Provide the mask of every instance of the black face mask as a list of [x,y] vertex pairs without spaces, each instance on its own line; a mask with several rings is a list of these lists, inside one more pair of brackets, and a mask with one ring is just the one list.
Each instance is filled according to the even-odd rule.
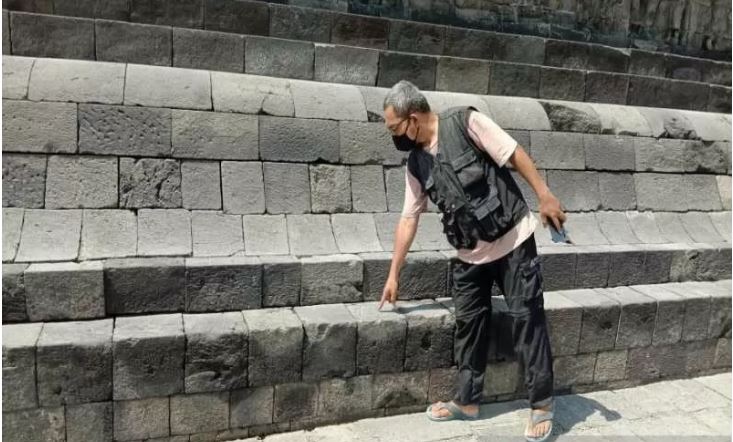
[[[392,136],[393,142],[396,148],[400,151],[406,152],[411,150],[420,146],[422,144],[408,137],[406,129],[405,133],[399,136]],[[409,122],[408,127],[409,129]],[[418,131],[419,133],[419,126]],[[416,136],[417,138],[417,131]]]

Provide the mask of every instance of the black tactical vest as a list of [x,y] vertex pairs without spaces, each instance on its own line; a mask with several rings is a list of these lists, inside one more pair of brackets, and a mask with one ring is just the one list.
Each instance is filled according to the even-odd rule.
[[473,249],[479,239],[491,242],[501,237],[515,226],[530,210],[508,168],[498,166],[489,155],[475,144],[467,132],[469,111],[477,111],[474,107],[449,108],[439,114],[438,137],[438,151],[435,157],[421,148],[413,149],[409,155],[407,165],[409,172],[418,179],[423,189],[443,214],[442,221],[448,241],[455,248]]

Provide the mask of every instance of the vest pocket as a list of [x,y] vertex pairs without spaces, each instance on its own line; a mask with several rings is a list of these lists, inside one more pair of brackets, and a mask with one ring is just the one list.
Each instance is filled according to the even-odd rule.
[[505,229],[502,223],[498,222],[503,219],[503,211],[496,190],[492,188],[488,196],[472,204],[474,214],[487,240],[492,241],[496,239],[502,234]]
[[451,161],[451,166],[462,186],[465,189],[484,179],[484,166],[478,159],[473,151],[474,150],[467,150],[458,157]]

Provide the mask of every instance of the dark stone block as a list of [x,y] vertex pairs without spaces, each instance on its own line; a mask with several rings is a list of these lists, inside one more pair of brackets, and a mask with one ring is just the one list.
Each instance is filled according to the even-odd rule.
[[13,322],[24,322],[28,321],[28,317],[26,307],[26,298],[23,274],[28,264],[3,264],[2,269],[2,320],[3,324]]
[[493,60],[498,60],[510,62],[543,65],[546,51],[544,39],[526,35],[515,35],[496,33],[485,33],[487,48]]
[[119,259],[106,261],[104,272],[106,307],[108,314],[126,314],[183,311],[184,307],[186,278],[183,259],[154,258],[156,259]]
[[333,16],[333,25],[331,31],[331,42],[337,44],[367,47],[379,49],[387,49],[389,37],[389,21],[385,19],[344,14],[337,14]]
[[545,44],[545,65],[550,66],[574,69],[587,69],[589,61],[589,51],[590,45],[571,41],[559,40],[548,40]]
[[585,88],[585,72],[581,70],[565,69],[549,67],[540,67],[540,79],[539,96],[542,98],[572,101],[583,101]]
[[702,82],[704,66],[704,61],[696,58],[686,57],[667,54],[665,58],[665,76],[669,78],[692,81]]
[[712,112],[726,113],[731,114],[731,88],[723,86],[710,85],[710,88],[707,111]]
[[630,55],[630,61],[628,71],[631,74],[658,77],[665,77],[665,57],[664,53],[654,52],[632,49]]
[[396,20],[390,22],[389,47],[390,50],[416,53],[421,53],[439,55],[443,53],[445,27],[430,24]]
[[631,105],[642,106],[662,107],[680,109],[702,110],[707,109],[709,89],[709,85],[702,83],[689,82],[677,80],[652,78],[648,77],[630,76],[627,100],[627,104]]
[[55,15],[104,19],[125,21],[129,21],[130,17],[130,10],[128,0],[53,0]]
[[2,154],[3,178],[3,192],[2,203],[3,207],[43,208],[45,195],[47,161],[45,155]]
[[202,28],[204,11],[203,6],[203,0],[131,0],[130,13],[131,21],[135,22],[153,24],[161,24],[179,27],[196,28]]
[[298,79],[312,79],[314,66],[314,47],[312,43],[306,42],[260,37],[245,37],[245,72],[250,74],[274,76]]
[[2,3],[2,8],[13,11],[27,12],[49,14],[54,14],[54,0],[4,0]]
[[644,276],[644,271],[645,253],[640,251],[625,251],[621,253],[613,253],[610,258],[608,286],[610,287],[634,285],[646,283]]
[[177,67],[201,69],[220,71],[244,72],[244,37],[240,35],[208,31],[181,29],[175,28],[173,32],[173,56],[172,65]]
[[94,40],[94,21],[89,19],[27,14],[23,13],[10,13],[10,26],[13,54],[27,56],[95,60]]
[[709,60],[705,60],[704,64],[702,81],[708,83],[727,86],[731,86],[731,64],[728,62],[720,62]]
[[102,20],[96,20],[96,54],[97,60],[104,61],[166,66],[171,66],[171,29],[167,27]]
[[484,95],[487,93],[490,73],[490,62],[481,60],[456,58],[452,57],[439,57],[436,76],[436,90],[469,93]]
[[292,6],[283,6],[272,4],[270,7],[270,36],[275,37],[306,41],[328,43],[330,39],[333,16],[332,12],[308,8],[303,8]]
[[180,164],[177,160],[145,158],[138,159],[130,158],[121,158],[119,168],[119,207],[130,208],[178,208],[182,205]]
[[491,49],[487,43],[487,39],[490,33],[478,30],[453,27],[446,27],[445,34],[444,55],[460,57],[483,59],[487,60],[492,59]]
[[377,86],[384,87],[390,87],[401,80],[408,80],[415,84],[418,88],[425,90],[435,90],[436,61],[436,57],[413,55],[402,53],[382,52],[380,56],[378,82]]
[[587,72],[585,79],[585,99],[580,101],[604,103],[617,104],[625,104],[627,99],[627,91],[629,82],[629,78],[626,74],[599,72]]
[[544,291],[568,290],[574,288],[577,256],[575,253],[554,253],[541,255],[541,259],[543,283],[543,287]]
[[270,11],[267,3],[263,2],[258,2],[238,0],[205,0],[205,10],[204,25],[205,29],[243,34],[260,35],[264,36],[269,35],[269,31]]
[[588,60],[587,69],[596,71],[609,72],[624,73],[628,72],[630,57],[629,53],[622,49],[609,47],[600,45],[590,45],[588,52]]
[[540,67],[536,66],[496,62],[492,62],[490,75],[489,90],[489,95],[501,95],[520,96],[536,98],[539,94],[540,76]]
[[8,11],[3,10],[2,13],[2,54],[6,55],[11,54],[10,35],[9,22],[10,20]]

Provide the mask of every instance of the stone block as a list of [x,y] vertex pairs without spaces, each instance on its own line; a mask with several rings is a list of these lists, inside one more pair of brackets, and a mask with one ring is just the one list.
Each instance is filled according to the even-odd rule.
[[261,114],[292,117],[294,113],[294,108],[289,81],[284,79],[218,72],[211,71],[211,75],[213,104],[216,111],[223,112],[234,112],[252,114]]
[[[608,286],[612,287],[646,283],[650,282],[646,273],[648,267],[646,267],[646,253],[633,246],[627,245],[612,245],[605,248],[612,252],[609,263],[609,269]],[[663,274],[661,279],[664,279]]]
[[437,298],[445,296],[448,292],[447,282],[449,267],[449,262],[447,257],[439,252],[410,252],[407,256],[403,267],[400,273],[400,296],[404,299],[412,299]]
[[547,131],[551,130],[550,122],[546,113],[542,105],[536,100],[530,98],[516,97],[486,96],[485,99],[490,108],[492,117],[497,124],[504,129],[514,129],[538,131]]
[[580,305],[563,296],[563,292],[557,291],[544,294],[544,309],[546,313],[548,329],[553,356],[575,355],[578,351],[580,338],[582,322],[582,309]]
[[615,73],[588,71],[585,76],[585,92],[583,101],[601,103],[610,103],[622,105],[626,103],[627,99],[626,92],[628,88],[629,79],[627,75]]
[[384,183],[384,176],[382,166],[375,165],[373,166],[351,166],[351,191],[352,207],[354,212],[387,212],[387,204]]
[[631,49],[630,52],[629,67],[628,72],[632,74],[656,77],[666,77],[665,66],[665,62],[666,54],[659,52],[655,52],[635,49]]
[[489,94],[494,95],[503,95],[539,98],[540,82],[540,66],[498,62],[492,62],[490,69]]
[[367,121],[366,109],[358,90],[355,86],[291,80],[290,85],[295,107],[295,116],[299,118],[336,120]]
[[389,38],[388,45],[390,50],[397,51],[439,55],[443,53],[444,36],[445,28],[434,24],[399,20],[392,20],[389,24]]
[[589,52],[591,46],[585,43],[561,40],[547,40],[545,44],[545,65],[573,69],[588,69],[589,56]]
[[269,35],[273,37],[316,42],[327,43],[330,41],[332,18],[333,14],[331,12],[318,9],[306,8],[289,5],[284,5],[270,4],[270,30]]
[[242,427],[249,427],[261,425],[267,425],[272,423],[273,414],[274,387],[270,386],[263,387],[235,390],[231,392],[230,403],[230,426],[235,428]]
[[62,58],[95,60],[95,49],[94,45],[95,37],[94,21],[82,18],[63,17],[51,15],[31,14],[12,12],[10,16],[10,35],[13,54],[38,57]]
[[610,212],[602,211],[595,214],[601,231],[608,240],[610,244],[635,244],[640,242],[631,228],[625,213],[621,212]]
[[182,314],[163,314],[156,317],[154,322],[145,317],[116,317],[113,338],[113,396],[115,401],[173,395],[184,391],[185,342]]
[[269,28],[270,16],[268,5],[260,2],[245,2],[233,0],[205,0],[204,7],[204,28],[208,30],[214,30],[239,34],[264,35],[268,35]]
[[263,37],[246,36],[245,41],[245,47],[244,70],[247,74],[273,76],[309,80],[314,78],[314,45],[310,42],[287,40]]
[[223,214],[219,212],[199,211],[193,211],[191,223],[192,227],[193,255],[198,257],[201,256],[231,256],[244,254],[244,248],[242,220],[240,216]]
[[593,377],[593,382],[597,383],[623,380],[625,378],[628,350],[616,350],[618,351],[599,352],[597,356]]
[[363,98],[363,101],[366,107],[369,122],[384,122],[383,113],[383,102],[389,89],[384,88],[357,86]]
[[377,80],[379,54],[377,50],[362,48],[315,43],[315,52],[314,80],[329,83],[341,83],[374,86]]
[[339,214],[331,216],[331,220],[334,236],[338,247],[341,253],[349,253],[372,252],[382,251],[373,217],[369,214]]
[[20,240],[23,221],[24,211],[23,209],[3,208],[2,212],[3,226],[3,241],[2,245],[3,251],[3,262],[8,262],[13,260],[17,252]]
[[574,288],[577,256],[575,250],[570,250],[564,247],[549,247],[543,251],[540,259],[541,264],[543,285],[542,286],[544,291],[566,290]]
[[531,151],[532,157],[538,168],[545,169],[576,169],[583,170],[585,166],[584,137],[580,135],[571,133],[543,132],[533,131],[530,132],[531,142]]
[[311,211],[314,213],[327,213],[350,212],[351,208],[350,170],[348,166],[326,165],[311,165],[309,169],[310,171],[310,177]]
[[66,322],[46,323],[37,341],[37,373],[39,406],[58,406],[68,404],[78,404],[110,400],[112,395],[112,345],[113,323],[112,318],[94,321]]
[[685,229],[677,213],[656,212],[654,215],[661,234],[665,241],[663,242],[680,243],[689,243],[693,242],[691,238]]
[[584,101],[586,85],[586,74],[584,71],[575,69],[566,69],[550,67],[541,67],[540,73],[539,97],[558,100],[579,101]]
[[715,178],[709,175],[685,174],[667,174],[645,173],[634,175],[636,189],[638,209],[643,210],[666,211],[677,211],[700,210],[705,211],[722,209]]
[[692,141],[685,144],[684,156],[685,168],[685,172],[698,173],[710,173],[725,174],[729,169],[730,147],[730,143],[716,142],[708,142]]
[[235,72],[239,73],[244,72],[244,36],[221,32],[202,31],[202,30],[174,28],[172,32],[172,41],[173,51],[172,66],[184,68],[203,69],[217,71]]
[[636,161],[636,170],[646,172],[675,172],[680,173],[685,171],[685,159],[687,147],[690,142],[686,140],[663,139],[647,138],[636,138],[634,142]]
[[454,250],[449,244],[443,231],[443,225],[441,221],[441,215],[434,213],[425,213],[420,216],[420,222],[412,245],[411,250],[418,251],[450,250]]
[[171,113],[169,109],[148,108],[125,106],[113,106],[89,104],[79,104],[79,153],[106,155],[124,155],[154,157],[167,156],[171,154]]
[[389,38],[390,23],[387,19],[360,16],[351,14],[333,14],[333,24],[331,30],[331,42],[337,44],[372,48],[377,49],[387,49]]
[[77,17],[98,18],[128,21],[130,16],[128,2],[120,0],[113,0],[108,2],[95,0],[87,1],[65,0],[58,0],[54,2],[54,12],[59,15]]
[[577,266],[575,284],[575,288],[584,288],[605,287],[608,283],[611,254],[604,250],[604,246],[580,246],[579,255],[577,262]]
[[245,253],[248,255],[287,255],[289,252],[288,233],[285,215],[262,215],[264,216],[245,215],[243,218],[243,227],[245,246]]
[[164,66],[171,66],[172,40],[171,28],[166,27],[116,21],[99,20],[95,22],[95,54],[97,60],[104,61]]
[[731,111],[731,88],[729,87],[710,85],[707,106],[705,109],[709,112],[728,113]]
[[637,208],[636,199],[634,175],[630,173],[599,173],[598,175],[600,196],[601,200],[601,208],[608,210],[632,210]]
[[[647,121],[637,109],[631,107],[613,104],[591,103],[590,107],[596,114],[599,118],[601,126],[601,133],[606,134],[622,136],[651,137],[652,131]],[[645,138],[635,138],[630,141],[642,140]]]
[[432,56],[414,55],[404,53],[388,52],[380,52],[379,71],[377,86],[389,88],[401,80],[407,80],[411,82],[421,90],[435,90],[437,58]]
[[24,324],[3,325],[2,329],[4,337],[2,347],[3,374],[2,379],[4,385],[2,401],[5,412],[17,409],[34,408],[38,406],[36,379],[36,345],[42,329],[43,323],[32,323]]
[[30,208],[43,208],[44,202],[46,185],[47,157],[40,155],[12,154],[3,154],[3,207],[10,206]]
[[339,123],[340,149],[339,162],[346,164],[364,164],[397,165],[402,164],[402,152],[399,157],[395,154],[396,150],[389,134],[382,123],[359,122],[342,121]]
[[618,328],[621,307],[618,302],[609,298],[598,291],[586,289],[566,291],[562,295],[581,306],[583,310],[582,326],[579,347],[579,353],[614,349]]
[[333,255],[306,257],[301,260],[302,266],[302,272],[301,305],[327,304],[341,302],[358,302],[362,300],[363,273],[363,263],[357,255]]
[[28,266],[27,264],[5,264],[2,269],[2,302],[3,306],[2,319],[3,323],[22,322],[28,322],[28,317],[26,303],[26,297],[23,273]]
[[258,119],[254,116],[229,113],[172,110],[172,156],[179,158],[236,160],[257,160],[259,156],[258,147]]
[[713,366],[716,368],[731,367],[731,338],[722,338],[717,341],[714,363],[713,361]]
[[210,258],[190,258],[186,260],[186,311],[193,312],[228,311],[258,308],[262,307],[262,263],[255,257],[212,257]]
[[[302,322],[305,331],[303,353],[303,381],[313,381],[338,377],[348,378],[355,375],[357,327],[355,320],[343,304],[296,307],[294,310]],[[306,272],[304,262],[304,277]]]
[[307,213],[311,207],[311,201],[308,171],[308,164],[264,163],[265,200],[267,212],[271,214],[286,213]]
[[76,128],[76,104],[3,100],[3,133],[2,152],[55,153],[75,153],[77,141]]
[[[566,210],[571,211],[591,211],[598,210],[601,206],[599,187],[599,174],[594,172],[568,171],[559,171],[551,170],[547,172],[547,181],[554,194],[559,198]],[[578,189],[585,189],[581,194]]]
[[583,143],[585,150],[585,165],[586,169],[604,170],[624,170],[631,171],[635,170],[635,157],[634,138],[626,136],[604,135],[592,135],[588,134],[583,136]]
[[300,305],[300,300],[302,269],[301,264],[299,260],[290,256],[267,256],[260,259],[263,265],[263,283],[262,287],[263,291],[263,298],[262,303],[264,307],[279,307]]
[[717,212],[709,213],[710,219],[717,231],[723,239],[727,242],[732,242],[731,225],[730,221],[731,219],[731,212],[728,211],[724,212]]
[[682,345],[682,354],[684,358],[684,367],[686,373],[697,374],[711,369],[715,363],[717,340],[706,340],[704,341],[689,342]]
[[201,28],[203,25],[203,15],[202,2],[195,0],[187,0],[180,2],[172,3],[166,0],[133,0],[130,5],[130,21],[145,23],[157,23],[186,28]]
[[392,256],[391,252],[374,252],[372,253],[363,253],[359,255],[363,261],[364,269],[364,280],[363,291],[365,300],[376,301],[381,299],[383,288],[388,276],[390,268]]
[[437,66],[435,90],[444,91],[460,92],[485,95],[488,91],[491,62],[482,60],[457,58],[451,57],[439,57]]
[[627,212],[626,214],[629,221],[629,224],[635,236],[640,240],[642,244],[658,244],[667,242],[663,237],[655,218],[655,214],[651,212]]
[[126,68],[124,64],[93,61],[54,59],[37,59],[31,73],[29,85],[28,99],[34,101],[45,101],[76,102],[81,103],[88,102],[106,104],[122,104],[125,83],[130,84],[130,77],[126,78]]
[[384,373],[397,373],[403,370],[405,345],[407,329],[407,321],[403,316],[394,311],[378,311],[372,302],[346,305],[357,324],[356,365],[356,374],[360,375]]
[[455,381],[458,371],[455,367],[444,369],[433,369],[429,371],[429,381],[428,402],[447,401],[454,397],[456,390]]
[[256,162],[237,162],[223,161],[221,164],[221,175],[222,195],[224,212],[234,214],[260,214],[265,212],[265,199],[263,173],[262,163]]
[[703,340],[707,338],[711,314],[711,298],[709,293],[698,288],[688,283],[670,284],[666,286],[670,290],[684,299],[685,305],[685,312],[682,330],[681,341],[686,342]]
[[3,418],[3,431],[6,439],[10,439],[16,441],[32,441],[36,440],[49,441],[63,441],[67,435],[66,432],[64,407],[55,407],[51,408],[38,408],[22,410],[6,413]]
[[619,321],[619,328],[616,340],[616,349],[622,349],[647,346],[652,345],[652,339],[655,326],[655,321],[657,314],[657,303],[655,299],[637,291],[627,287],[618,287],[611,289],[597,289],[610,298],[618,301],[621,306],[621,311]]
[[688,109],[703,110],[707,108],[707,100],[710,85],[688,81],[665,79],[630,75],[627,97],[627,104],[634,106],[654,106],[678,109]]
[[703,243],[718,243],[726,241],[720,235],[714,226],[707,212],[689,212],[677,214],[683,226],[694,242]]
[[3,25],[2,30],[2,54],[5,55],[10,54],[11,50],[10,43],[9,15],[9,11],[2,11],[2,21]]
[[81,238],[81,246],[79,254],[81,259],[120,258],[136,255],[137,247],[137,222],[135,214],[131,211],[123,210],[84,210],[82,222],[83,227]]
[[373,398],[372,408],[393,408],[414,405],[421,405],[426,403],[429,384],[429,371],[416,371],[414,372],[382,374],[374,375],[372,384],[373,388],[372,398]]
[[685,314],[685,302],[684,298],[662,286],[656,285],[638,285],[631,288],[654,299],[657,304],[657,311],[652,340],[652,345],[656,346],[680,342]]
[[371,414],[372,394],[372,376],[359,376],[346,379],[329,379],[321,381],[318,386],[319,391],[318,408],[318,414],[324,416],[330,416],[327,419],[339,418],[358,417]]
[[141,209],[138,213],[138,256],[191,255],[192,251],[192,240],[190,212],[182,209],[165,210]]
[[176,208],[182,205],[180,164],[177,160],[165,159],[141,158],[120,158],[119,171],[119,205],[123,208]]
[[113,440],[113,402],[97,402],[87,404],[71,405],[66,407],[66,433],[67,441],[72,442],[81,442],[91,440]]
[[290,247],[290,253],[294,255],[315,255],[336,254],[338,251],[330,224],[330,217],[327,215],[292,215],[287,217],[288,236]]
[[206,393],[172,396],[170,400],[170,424],[171,434],[187,435],[193,433],[228,429],[229,423],[229,392],[219,392],[217,393]]
[[116,440],[149,439],[147,438],[166,437],[169,435],[170,410],[169,405],[169,398],[153,398],[140,400],[120,401],[114,401],[114,436]]
[[275,386],[273,412],[273,418],[274,422],[283,422],[314,417],[316,416],[318,404],[318,385],[306,383],[290,383]]
[[686,57],[670,54],[666,54],[665,61],[666,74],[665,77],[670,78],[700,82],[702,79],[702,74],[704,63],[701,63],[702,60],[690,57]]
[[[22,100],[27,98],[29,80],[31,69],[35,61],[34,59],[29,57],[9,56],[4,56],[2,62],[3,76],[2,95],[3,99],[9,99]],[[6,49],[9,53],[9,48],[5,42],[3,42],[4,55]],[[7,19],[7,13],[3,10],[3,21]],[[7,21],[3,22],[7,27]]]
[[183,161],[181,165],[181,184],[182,204],[185,209],[201,209],[218,210],[222,209],[221,187],[220,166],[218,162]]
[[333,163],[339,162],[339,138],[338,123],[334,121],[307,119],[299,119],[267,117],[260,117],[260,128],[259,139],[261,158],[266,161],[313,162],[320,160]]
[[24,214],[22,231],[16,259],[17,262],[37,262],[64,261],[75,260],[78,255],[81,225],[81,210],[26,210]]
[[719,193],[721,200],[722,208],[726,210],[731,210],[731,176],[716,176],[716,182],[718,187]]
[[300,381],[302,368],[302,352],[304,340],[303,326],[297,315],[291,309],[273,308],[243,311],[243,315],[249,334],[249,357],[248,366],[249,386],[254,387]]
[[45,208],[50,209],[73,208],[113,208],[117,206],[118,198],[118,163],[116,158],[87,156],[53,156],[48,157],[45,202]]
[[28,317],[30,321],[66,320],[71,319],[86,319],[104,317],[105,313],[104,287],[103,280],[103,268],[101,262],[86,262],[82,263],[65,263],[33,264],[24,272],[24,279]]
[[679,111],[682,115],[690,124],[700,139],[707,141],[730,141],[731,137],[730,131],[731,125],[731,120],[725,118],[725,115],[705,112],[687,111]]
[[596,362],[596,354],[583,354],[559,357],[553,361],[554,385],[556,389],[574,387],[585,384],[589,384],[593,382],[594,369]]
[[404,314],[407,322],[407,330],[405,350],[405,371],[415,371],[432,368],[444,368],[452,366],[453,358],[453,340],[455,325],[455,320],[448,309],[442,305],[431,300],[423,300],[419,301],[406,301],[400,303],[398,312]]
[[[594,213],[576,213],[571,215],[567,223],[567,230],[575,245],[591,245],[596,246],[610,243],[601,231],[598,222]],[[592,253],[597,250],[591,250]]]
[[396,230],[396,226],[400,219],[400,213],[382,213],[380,214],[374,214],[375,222],[377,229],[377,233],[384,250],[393,250],[394,246],[394,235]]
[[207,110],[212,108],[211,80],[209,72],[197,70],[156,66],[138,65],[129,65],[126,70],[125,81],[125,104],[158,107],[163,107]]
[[405,183],[405,167],[391,167],[389,168],[384,168],[385,182],[388,210],[391,212],[399,212],[403,211]]
[[540,103],[544,109],[550,122],[552,130],[557,131],[591,133],[600,133],[602,128],[602,123],[599,115],[596,113],[591,104],[571,102],[541,100]]
[[185,290],[185,269],[183,259],[169,258],[134,259],[115,259],[106,261],[104,270],[106,305],[107,313],[116,315],[155,312],[180,311],[184,310]]

